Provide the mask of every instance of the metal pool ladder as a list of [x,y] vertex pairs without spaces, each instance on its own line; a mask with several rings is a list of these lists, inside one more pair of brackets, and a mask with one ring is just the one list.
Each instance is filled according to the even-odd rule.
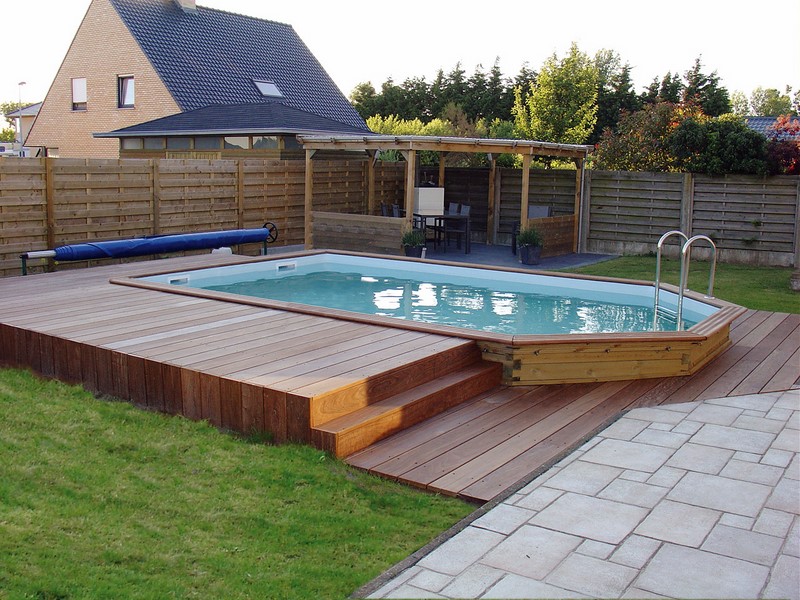
[[698,241],[706,241],[710,244],[712,251],[712,261],[709,274],[709,284],[706,298],[713,298],[713,291],[715,278],[717,255],[717,249],[715,243],[706,235],[696,235],[690,238],[680,230],[672,230],[662,235],[657,246],[657,259],[655,279],[654,304],[654,315],[653,328],[656,329],[659,311],[666,312],[672,316],[673,312],[659,306],[660,280],[662,249],[665,242],[671,237],[676,235],[682,237],[684,241],[681,248],[681,257],[677,311],[674,315],[677,322],[677,331],[683,330],[682,316],[684,295],[688,282],[689,265],[691,258],[691,246]]

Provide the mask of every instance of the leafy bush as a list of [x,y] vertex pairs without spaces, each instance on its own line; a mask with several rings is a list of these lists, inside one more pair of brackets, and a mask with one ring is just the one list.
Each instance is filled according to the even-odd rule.
[[517,237],[517,242],[519,246],[543,246],[543,237],[540,231],[535,226],[528,226],[521,229]]

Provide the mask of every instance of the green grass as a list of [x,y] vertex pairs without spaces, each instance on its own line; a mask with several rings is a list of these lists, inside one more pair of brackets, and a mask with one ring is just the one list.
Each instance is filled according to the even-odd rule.
[[310,447],[291,445],[277,447],[254,443],[220,432],[206,424],[144,411],[120,402],[98,400],[80,388],[38,378],[23,370],[0,369],[0,598],[226,598],[343,598],[474,510],[474,506],[449,498],[439,497],[368,476]]
[[[750,309],[778,312],[800,313],[800,294],[791,290],[790,283],[792,269],[776,267],[755,267],[718,263],[715,278],[714,296]],[[656,256],[627,256],[585,267],[570,270],[570,272],[601,276],[653,281],[655,277]],[[689,277],[689,289],[706,294],[708,286],[709,262],[693,261],[690,266]],[[677,285],[679,277],[680,260],[662,259],[661,280],[666,283]]]

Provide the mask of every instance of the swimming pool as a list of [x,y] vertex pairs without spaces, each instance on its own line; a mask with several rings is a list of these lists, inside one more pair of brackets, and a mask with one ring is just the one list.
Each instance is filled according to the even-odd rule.
[[[506,364],[506,382],[594,381],[684,374],[698,368],[728,344],[728,328],[736,307],[688,293],[683,306],[686,331],[677,331],[674,318],[653,319],[653,283],[627,282],[556,274],[458,265],[437,261],[410,260],[340,252],[311,252],[253,260],[221,267],[150,275],[118,283],[326,316],[476,339],[486,358]],[[660,304],[675,312],[678,293],[662,288]]]
[[[287,302],[486,332],[520,335],[677,331],[677,294],[664,292],[659,300],[664,309],[655,318],[652,287],[626,283],[568,278],[538,274],[498,271],[455,266],[333,254],[325,254],[149,277],[145,281],[221,292],[282,302]],[[720,309],[689,298],[684,305],[684,329],[689,328]]]

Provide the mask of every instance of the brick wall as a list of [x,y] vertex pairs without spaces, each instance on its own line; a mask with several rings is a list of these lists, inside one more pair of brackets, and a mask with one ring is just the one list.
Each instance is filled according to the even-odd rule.
[[[94,139],[92,133],[111,131],[175,113],[181,111],[142,51],[108,0],[93,0],[46,97],[27,142],[27,146],[42,146],[57,149],[60,157],[101,158],[116,158],[120,155],[118,139]],[[117,79],[118,75],[133,75],[135,83],[135,108],[117,108]],[[87,83],[87,111],[72,111],[72,78],[86,77]]]

